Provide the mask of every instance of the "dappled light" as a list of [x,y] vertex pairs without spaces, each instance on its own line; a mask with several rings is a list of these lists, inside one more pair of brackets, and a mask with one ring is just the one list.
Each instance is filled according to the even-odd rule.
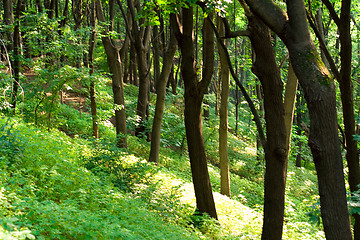
[[360,239],[360,170],[359,161],[360,131],[360,2],[345,0],[337,1],[335,5],[328,0],[273,1],[269,0],[219,1],[148,1],[60,0],[44,1],[2,0],[0,11],[0,239],[19,240],[28,239],[83,240],[87,239],[154,240],[177,240],[188,239],[229,240],[280,239],[289,240]]

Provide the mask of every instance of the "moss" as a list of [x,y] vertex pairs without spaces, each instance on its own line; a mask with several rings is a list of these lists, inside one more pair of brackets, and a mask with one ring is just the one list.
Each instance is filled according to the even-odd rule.
[[310,62],[315,65],[314,68],[320,70],[318,71],[322,74],[318,76],[318,82],[323,85],[329,86],[332,84],[333,80],[329,71],[322,60],[321,57],[315,49],[311,49],[306,56],[306,59]]

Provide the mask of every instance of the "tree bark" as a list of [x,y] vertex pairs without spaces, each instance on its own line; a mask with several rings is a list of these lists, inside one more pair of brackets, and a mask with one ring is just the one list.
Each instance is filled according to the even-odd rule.
[[12,93],[12,102],[11,100],[14,116],[16,111],[17,97],[18,89],[20,85],[20,70],[21,66],[20,57],[21,51],[20,42],[21,38],[20,27],[20,16],[22,4],[22,0],[18,0],[17,2],[15,14],[15,18],[14,20],[15,24],[13,36],[14,38],[14,44],[13,63],[14,77]]
[[[3,22],[4,20],[4,25],[12,25],[14,22],[13,5],[12,6],[13,2],[12,0],[3,0],[3,7],[4,13],[3,18],[4,16]],[[14,48],[13,44],[14,40],[13,38],[14,36],[14,32],[10,31],[7,34],[7,45],[6,43],[7,51],[8,53],[12,51]]]
[[[117,139],[117,146],[121,148],[127,148],[127,141],[126,134],[127,134],[126,127],[126,117],[124,95],[124,89],[122,75],[122,66],[119,51],[112,42],[108,34],[107,29],[103,34],[102,41],[104,46],[107,57],[107,61],[112,75],[112,88],[114,97],[115,119],[115,123]],[[96,11],[97,17],[99,21],[105,23],[105,19],[100,0],[96,0]]]
[[287,144],[285,120],[285,112],[282,95],[283,91],[283,86],[280,75],[280,70],[277,65],[275,56],[272,45],[270,32],[266,25],[258,18],[251,14],[247,14],[248,20],[248,29],[250,32],[250,38],[255,55],[255,61],[253,61],[253,71],[258,77],[263,87],[265,116],[266,124],[266,135],[265,158],[266,164],[264,190],[264,217],[262,235],[262,239],[282,239],[283,222],[284,218],[285,194],[287,163],[289,145]]
[[141,137],[145,136],[149,139],[149,133],[145,125],[145,121],[147,120],[148,116],[147,111],[148,113],[149,104],[148,100],[149,96],[150,76],[149,78],[150,72],[148,61],[148,53],[150,49],[151,31],[151,26],[143,26],[145,19],[141,18],[136,22],[136,10],[139,11],[140,9],[140,3],[128,0],[128,5],[132,18],[133,27],[132,30],[132,38],[134,39],[139,79],[139,89],[137,105],[137,115],[139,119],[135,131],[136,136]]
[[149,161],[152,162],[158,163],[159,159],[160,145],[161,127],[164,110],[166,93],[166,87],[169,77],[173,64],[173,60],[176,50],[176,41],[174,33],[172,29],[175,20],[175,16],[171,14],[170,19],[170,38],[166,52],[165,52],[162,70],[158,80],[157,91],[157,95],[155,111],[151,135],[151,147],[150,152]]
[[[96,28],[95,7],[95,1],[93,0],[90,5],[90,11],[89,15],[90,21],[90,25],[92,28],[90,35],[89,44],[89,52],[88,59],[90,71],[89,73],[90,77],[92,75],[94,71],[94,67],[93,63],[94,59],[94,52],[96,40],[96,33],[95,26]],[[95,82],[91,80],[90,85],[90,95],[92,122],[92,134],[96,139],[99,138],[98,122],[97,111],[96,97],[95,90]]]
[[[158,26],[154,26],[153,29],[153,38],[152,42],[153,48],[153,59],[154,79],[154,87],[156,92],[157,92],[159,83],[160,69],[160,47],[159,38],[160,38]],[[165,63],[164,59],[163,62],[164,63]],[[167,83],[167,80],[166,81]]]
[[286,140],[289,150],[291,147],[291,137],[293,121],[295,105],[296,94],[298,85],[298,81],[294,71],[292,67],[291,62],[289,62],[288,71],[287,81],[285,90],[284,103],[285,118],[286,136]]
[[[229,166],[228,153],[228,140],[227,142],[228,134],[228,106],[229,98],[230,80],[229,69],[228,65],[226,61],[226,56],[223,48],[222,48],[218,42],[219,59],[220,63],[220,75],[219,73],[220,81],[220,104],[219,115],[220,119],[219,128],[219,154],[220,164],[221,186],[221,194],[225,195],[230,197],[231,193],[230,182]],[[217,22],[220,36],[224,34],[224,27],[221,18],[217,16]]]
[[[350,18],[351,10],[351,0],[342,0],[342,3],[340,17],[340,21],[338,26],[340,34],[340,41],[341,47],[340,52],[341,64],[339,85],[340,87],[343,112],[344,127],[346,143],[346,156],[349,173],[348,176],[348,180],[351,192],[357,191],[360,180],[359,154],[358,152],[357,143],[354,138],[355,132],[355,119],[354,110],[353,89],[353,85],[351,77],[352,57],[352,45],[350,29],[351,17]],[[360,214],[354,214],[353,216],[355,220],[354,229],[354,239],[360,239]]]
[[[186,136],[191,166],[192,176],[196,199],[197,209],[201,214],[205,213],[209,214],[211,218],[217,218],[217,214],[213,197],[209,175],[207,165],[207,160],[205,150],[205,146],[202,131],[201,107],[204,94],[206,91],[211,79],[207,78],[202,81],[198,82],[194,53],[195,55],[193,39],[193,7],[182,8],[182,27],[178,26],[176,29],[176,33],[178,44],[182,54],[181,67],[181,71],[185,88],[184,99],[185,97],[185,111],[184,109]],[[209,36],[208,28],[206,28],[205,39]]]
[[283,40],[289,50],[290,58],[295,72],[304,91],[308,106],[310,118],[310,128],[309,145],[311,149],[318,176],[318,181],[322,216],[325,233],[327,239],[352,239],[349,217],[347,206],[346,195],[340,144],[338,140],[337,120],[335,87],[329,72],[323,63],[310,36],[306,15],[305,8],[303,0],[297,0],[287,1],[287,14],[279,7],[270,0],[245,0],[254,12],[263,19],[266,24]]
[[72,3],[72,11],[75,24],[75,30],[77,30],[81,28],[82,20],[82,0],[73,0]]

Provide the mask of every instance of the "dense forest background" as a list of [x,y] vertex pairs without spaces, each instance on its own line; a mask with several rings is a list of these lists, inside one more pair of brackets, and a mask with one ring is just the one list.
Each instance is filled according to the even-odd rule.
[[358,142],[360,138],[360,2],[348,0],[294,0],[290,1],[252,0],[225,1],[155,0],[150,1],[130,0],[1,0],[0,13],[0,239],[326,239],[360,239],[360,174]]

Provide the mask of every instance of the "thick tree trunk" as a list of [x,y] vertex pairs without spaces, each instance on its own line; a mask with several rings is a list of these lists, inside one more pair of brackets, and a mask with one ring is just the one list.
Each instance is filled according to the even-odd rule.
[[322,217],[326,238],[330,240],[347,239],[352,239],[349,217],[347,206],[343,166],[340,145],[338,138],[336,102],[335,87],[328,71],[317,52],[314,44],[311,39],[303,0],[297,0],[287,1],[287,14],[271,1],[269,0],[262,1],[258,0],[245,0],[252,9],[258,15],[280,36],[288,48],[293,68],[304,91],[308,106],[310,118],[310,128],[309,145],[311,149],[318,176],[318,180]]
[[[219,115],[220,119],[219,128],[219,154],[220,164],[221,186],[221,194],[225,195],[230,197],[231,193],[230,182],[229,166],[228,153],[228,143],[227,139],[228,135],[228,109],[229,95],[230,81],[229,68],[227,62],[225,53],[223,48],[218,44],[219,53],[220,69],[220,94],[220,104]],[[223,23],[220,17],[217,17],[217,21],[220,36],[224,34],[224,28]]]
[[285,112],[282,95],[283,91],[283,87],[280,75],[280,71],[277,65],[274,52],[272,46],[270,31],[262,21],[253,15],[248,15],[248,28],[250,32],[250,38],[255,54],[255,60],[253,63],[253,71],[258,77],[263,87],[265,116],[266,124],[266,133],[265,159],[266,163],[264,191],[264,217],[262,235],[262,239],[282,239],[283,222],[284,218],[285,194],[288,148],[286,133],[285,118]]
[[157,81],[158,85],[157,86],[157,95],[155,111],[151,135],[151,147],[150,152],[149,161],[152,162],[158,163],[159,160],[160,144],[161,127],[164,110],[165,102],[166,91],[166,87],[169,77],[173,64],[173,60],[176,50],[176,40],[173,31],[171,30],[173,23],[175,20],[175,16],[171,15],[170,18],[170,39],[168,47],[166,52],[165,52],[162,70],[158,80]]
[[183,79],[185,87],[185,91],[184,95],[185,101],[185,109],[184,111],[186,135],[191,166],[192,175],[196,199],[197,208],[200,213],[208,213],[212,218],[217,218],[217,215],[208,172],[204,141],[202,133],[201,107],[204,94],[205,93],[210,82],[210,80],[198,82],[194,55],[195,53],[193,39],[193,7],[182,8],[183,17],[182,22],[183,26],[176,29],[176,33],[178,44],[182,54],[181,69]]
[[[303,29],[294,29],[290,34],[293,41],[289,41],[287,45],[289,49],[291,59],[294,69],[305,94],[309,110],[310,120],[310,128],[309,145],[311,149],[318,176],[319,191],[320,197],[322,218],[327,239],[351,239],[350,225],[348,213],[342,160],[339,139],[338,141],[337,118],[335,88],[330,75],[317,53],[314,45],[309,36],[303,40],[305,34]],[[299,33],[303,33],[302,37]]]
[[[114,97],[115,119],[115,123],[117,139],[117,146],[123,148],[127,148],[127,142],[126,133],[127,135],[126,126],[126,117],[124,95],[124,89],[122,75],[122,68],[120,56],[119,51],[114,45],[109,37],[104,33],[105,37],[102,37],[102,41],[104,46],[107,57],[107,61],[112,75],[112,88]],[[97,17],[99,21],[104,23],[105,19],[100,0],[96,0],[96,9]]]

